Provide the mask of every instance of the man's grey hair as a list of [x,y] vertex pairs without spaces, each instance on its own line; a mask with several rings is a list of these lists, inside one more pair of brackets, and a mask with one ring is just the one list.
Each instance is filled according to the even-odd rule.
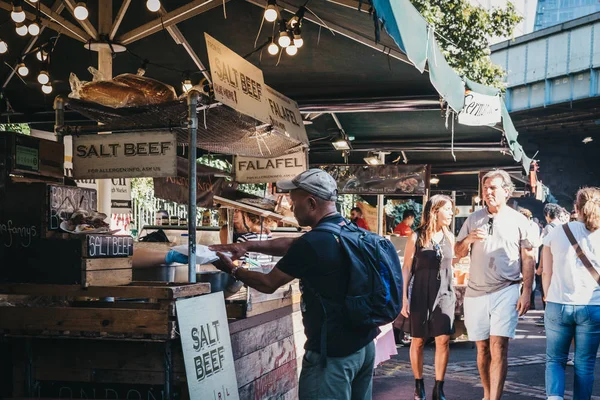
[[508,196],[511,197],[515,189],[515,187],[510,176],[507,172],[503,170],[498,169],[490,171],[484,175],[482,179],[482,183],[489,179],[502,178],[502,187],[508,191]]

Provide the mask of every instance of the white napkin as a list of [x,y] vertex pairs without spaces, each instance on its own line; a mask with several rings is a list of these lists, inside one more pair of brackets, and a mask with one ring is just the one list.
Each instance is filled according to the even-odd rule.
[[[206,264],[210,264],[220,259],[219,258],[214,251],[210,250],[208,246],[202,245],[197,245],[196,252],[196,264],[201,265]],[[172,249],[178,252],[187,256],[188,254],[188,244],[173,247]],[[231,253],[224,252],[225,255],[231,257]]]

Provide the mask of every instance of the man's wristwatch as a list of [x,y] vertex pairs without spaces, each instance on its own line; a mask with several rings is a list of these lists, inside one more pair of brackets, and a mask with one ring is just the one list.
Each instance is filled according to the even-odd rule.
[[236,271],[237,273],[238,269],[242,268],[242,267],[238,265],[239,266],[235,266],[230,272],[230,275],[234,277],[237,281],[238,279],[236,275]]

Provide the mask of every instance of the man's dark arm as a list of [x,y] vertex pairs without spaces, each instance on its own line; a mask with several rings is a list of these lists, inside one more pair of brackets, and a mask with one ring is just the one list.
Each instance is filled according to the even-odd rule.
[[[237,268],[235,274],[235,278],[247,285],[261,292],[269,294],[273,293],[280,287],[290,282],[295,278],[283,272],[276,266],[272,271],[267,274],[248,270],[244,268]],[[219,270],[230,274],[235,267],[231,259],[219,252],[220,261],[213,263]]]
[[232,253],[234,259],[238,259],[243,256],[247,252],[254,252],[281,257],[285,255],[291,246],[298,238],[278,238],[273,240],[253,241],[239,243],[220,245],[215,245],[209,246],[210,250],[218,252],[228,252]]

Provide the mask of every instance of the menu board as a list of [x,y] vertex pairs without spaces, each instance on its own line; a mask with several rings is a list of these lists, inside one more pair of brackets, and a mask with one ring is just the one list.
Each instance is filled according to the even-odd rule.
[[427,165],[381,165],[377,166],[359,165],[328,165],[320,167],[329,173],[337,181],[339,194],[359,194],[364,195],[373,194],[423,196],[426,192]]

